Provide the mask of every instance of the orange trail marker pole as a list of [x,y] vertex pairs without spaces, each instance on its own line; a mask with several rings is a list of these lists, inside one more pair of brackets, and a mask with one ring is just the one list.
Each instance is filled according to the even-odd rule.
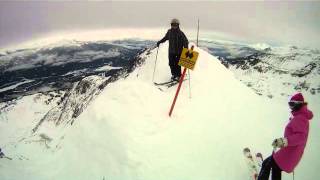
[[[187,68],[184,68],[183,72],[180,78],[178,88],[177,88],[175,96],[169,112],[169,117],[171,117],[174,107],[180,91],[182,83],[184,79],[185,73],[186,75]],[[192,46],[191,49],[192,51],[194,48],[194,46]]]

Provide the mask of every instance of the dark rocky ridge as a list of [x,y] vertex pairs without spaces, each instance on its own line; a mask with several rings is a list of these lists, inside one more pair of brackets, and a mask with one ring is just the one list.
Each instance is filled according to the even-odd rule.
[[[47,92],[58,90],[70,90],[75,82],[81,81],[85,77],[95,75],[112,76],[122,71],[129,71],[135,63],[137,55],[142,52],[145,48],[154,43],[150,41],[146,41],[124,40],[126,41],[102,42],[75,42],[71,45],[67,45],[52,47],[46,47],[39,49],[23,49],[9,52],[1,57],[2,63],[0,64],[0,102],[8,101],[16,98],[41,92]],[[26,81],[27,79],[28,81],[14,88],[1,91],[1,89]],[[115,69],[103,70],[96,70],[104,66],[116,67]]]

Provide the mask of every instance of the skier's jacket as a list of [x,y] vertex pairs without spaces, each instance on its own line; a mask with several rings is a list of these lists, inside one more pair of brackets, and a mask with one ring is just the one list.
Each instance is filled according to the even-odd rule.
[[169,54],[175,54],[180,56],[180,55],[182,51],[183,47],[188,48],[188,40],[184,33],[179,29],[181,28],[174,29],[172,28],[168,30],[166,34],[159,42],[160,43],[162,43],[166,41],[167,40],[169,40]]
[[273,154],[273,157],[279,167],[284,171],[288,173],[292,172],[297,165],[301,159],[306,145],[309,131],[309,120],[313,119],[313,114],[309,109],[308,111],[307,105],[304,105],[301,109],[297,111],[293,111],[288,123],[285,129],[284,136],[285,137],[287,138],[288,142],[288,146],[285,147]]

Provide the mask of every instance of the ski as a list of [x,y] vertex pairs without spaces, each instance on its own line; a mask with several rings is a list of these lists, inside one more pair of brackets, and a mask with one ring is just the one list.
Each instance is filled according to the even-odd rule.
[[14,160],[12,158],[8,157],[9,156],[2,155],[1,157],[0,155],[0,159],[3,158],[3,159]]
[[12,160],[12,158],[6,156],[2,157],[5,158],[9,160]]
[[165,82],[159,83],[155,82],[153,83],[157,86],[167,85],[178,81],[171,81],[173,80]]
[[173,86],[179,83],[180,82],[174,81],[171,82],[155,84],[158,88],[160,91],[166,91],[164,90],[168,89]]
[[[158,86],[161,91],[165,90],[164,89],[159,87],[163,87],[167,88],[167,89],[176,85],[180,82],[178,81],[173,80],[169,81],[160,83],[154,82],[155,85]],[[185,81],[189,79],[187,79],[182,80]]]
[[244,156],[245,156],[248,167],[253,179],[253,180],[257,180],[258,176],[258,170],[255,160],[254,160],[250,150],[249,148],[244,148],[243,151]]
[[177,81],[173,81],[173,82],[166,85],[167,88],[169,88],[173,86],[174,86],[180,82]]

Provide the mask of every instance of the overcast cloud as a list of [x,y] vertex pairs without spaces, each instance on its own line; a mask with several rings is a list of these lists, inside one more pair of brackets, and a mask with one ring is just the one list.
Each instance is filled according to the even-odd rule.
[[301,46],[310,46],[320,48],[320,2],[229,2],[153,2],[78,2],[0,2],[0,47],[36,38],[57,31],[88,30],[119,27],[142,28],[152,28],[159,27],[165,29],[169,27],[169,22],[172,17],[176,17],[180,19],[182,28],[196,28],[196,24],[198,17],[200,20],[201,30],[206,30],[226,33],[245,41],[256,42],[295,44]]

